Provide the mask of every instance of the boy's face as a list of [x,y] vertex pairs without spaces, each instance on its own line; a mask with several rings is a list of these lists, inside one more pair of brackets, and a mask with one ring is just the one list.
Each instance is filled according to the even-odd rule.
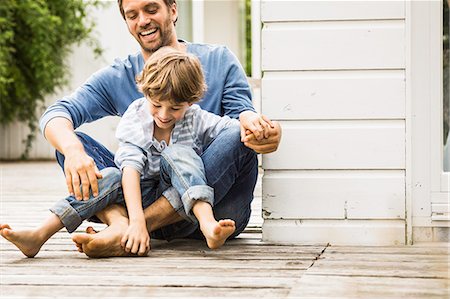
[[187,102],[179,103],[175,103],[169,100],[164,100],[162,101],[154,99],[148,99],[149,103],[149,107],[150,113],[153,117],[156,126],[162,129],[172,129],[177,121],[181,120],[185,114],[188,109],[192,104]]
[[123,0],[122,6],[124,11],[125,18],[127,25],[129,31],[139,43],[146,58],[161,47],[171,45],[177,41],[176,37],[175,28],[173,23],[177,17],[177,8],[175,3],[170,8],[165,4],[164,0]]

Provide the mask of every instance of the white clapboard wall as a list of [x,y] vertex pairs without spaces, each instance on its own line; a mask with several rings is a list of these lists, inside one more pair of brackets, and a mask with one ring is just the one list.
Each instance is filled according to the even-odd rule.
[[277,152],[263,156],[263,239],[268,241],[313,243],[328,242],[332,244],[371,245],[405,244],[405,210],[405,100],[405,1],[283,1],[263,0],[261,4],[262,34],[262,112],[271,118],[280,122],[283,128],[283,139]]

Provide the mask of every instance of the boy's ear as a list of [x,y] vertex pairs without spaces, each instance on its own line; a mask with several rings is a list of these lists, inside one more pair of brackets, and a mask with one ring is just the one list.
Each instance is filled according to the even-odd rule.
[[191,106],[195,103],[192,102],[188,102],[188,105]]

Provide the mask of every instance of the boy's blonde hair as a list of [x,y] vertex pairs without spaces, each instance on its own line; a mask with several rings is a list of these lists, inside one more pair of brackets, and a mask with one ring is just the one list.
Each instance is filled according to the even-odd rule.
[[206,85],[201,65],[197,57],[191,54],[182,52],[170,47],[162,47],[152,54],[145,64],[142,73],[136,77],[139,90],[149,99],[154,99],[160,101],[165,100],[169,100],[177,104],[185,102],[192,103],[199,101],[206,90]]

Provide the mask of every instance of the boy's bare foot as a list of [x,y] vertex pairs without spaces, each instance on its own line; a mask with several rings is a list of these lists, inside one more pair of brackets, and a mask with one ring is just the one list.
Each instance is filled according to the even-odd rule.
[[16,231],[12,230],[8,224],[0,224],[0,235],[10,242],[14,244],[24,255],[30,258],[34,257],[39,251],[43,244],[42,238],[39,236],[39,232],[35,230],[28,230]]
[[88,256],[93,258],[108,257],[133,256],[137,256],[137,255],[125,252],[125,250],[120,246],[120,241],[128,225],[114,223],[103,230],[97,233],[90,227],[87,228],[87,233],[77,233],[73,234],[72,239],[76,244],[79,252],[84,252]]
[[212,249],[216,249],[220,247],[224,244],[228,237],[232,235],[236,229],[234,221],[229,219],[224,219],[217,222],[210,222],[200,227],[202,232],[206,239],[208,247]]

